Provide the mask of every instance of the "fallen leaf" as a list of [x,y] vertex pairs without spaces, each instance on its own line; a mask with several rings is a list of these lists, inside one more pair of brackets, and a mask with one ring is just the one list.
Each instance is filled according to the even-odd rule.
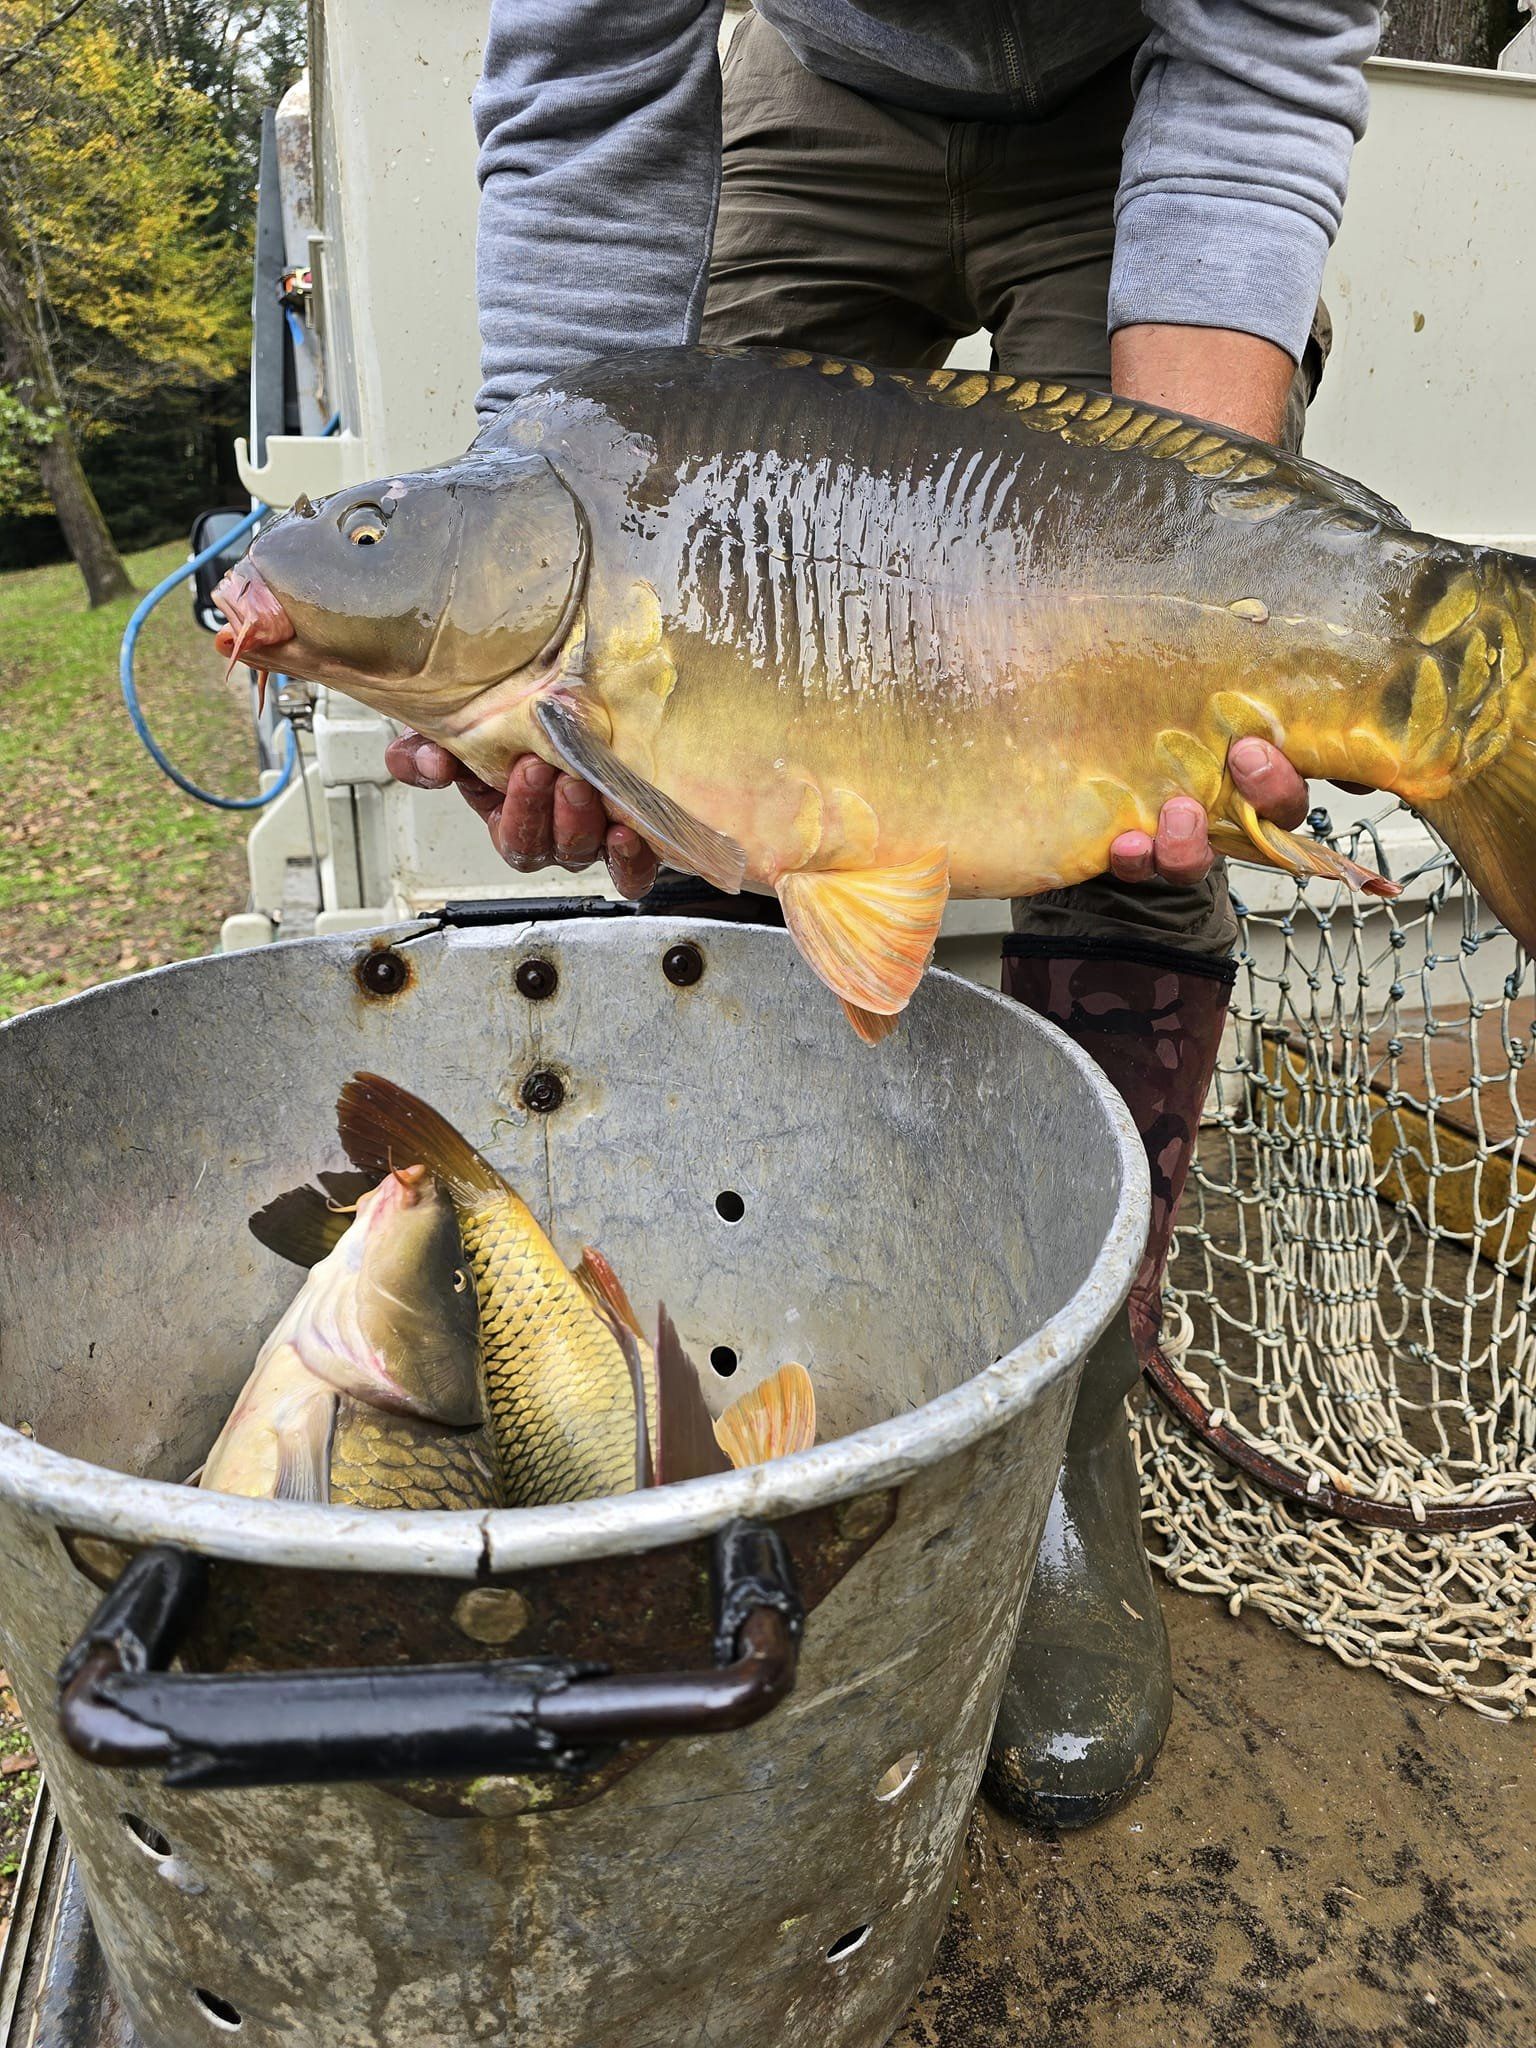
[[8,1777],[38,1768],[38,1760],[34,1752],[27,1751],[5,1756],[0,1762],[0,1776]]

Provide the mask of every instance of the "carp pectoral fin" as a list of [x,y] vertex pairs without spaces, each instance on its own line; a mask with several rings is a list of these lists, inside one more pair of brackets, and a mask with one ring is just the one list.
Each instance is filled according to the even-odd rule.
[[746,855],[740,844],[701,821],[626,766],[570,702],[545,697],[533,706],[534,717],[567,769],[587,781],[602,795],[609,809],[640,833],[656,852],[729,894],[740,893],[746,868]]
[[[249,1228],[258,1241],[274,1253],[300,1266],[313,1267],[333,1251],[355,1219],[350,1208],[338,1206],[338,1199],[328,1185],[325,1189],[305,1185],[284,1192],[250,1217]],[[357,1182],[356,1192],[347,1198],[353,1203],[376,1184],[371,1175],[346,1176],[334,1174],[325,1176],[327,1183]]]
[[335,1395],[289,1404],[276,1429],[276,1475],[273,1493],[275,1499],[320,1504],[328,1504],[331,1451],[339,1402]]
[[716,1439],[715,1426],[703,1396],[698,1370],[684,1349],[677,1331],[663,1304],[659,1309],[655,1352],[657,1383],[657,1422],[654,1461],[655,1484],[666,1484],[730,1470],[730,1460]]
[[887,1033],[875,1020],[892,1018],[908,1003],[931,957],[947,902],[949,885],[947,849],[937,847],[904,866],[855,870],[793,872],[782,876],[776,887],[789,931],[811,967],[841,999],[855,1029],[868,1043]]
[[1215,852],[1229,858],[1275,868],[1303,878],[1317,877],[1338,881],[1372,896],[1391,898],[1401,895],[1401,884],[1368,869],[1320,840],[1305,841],[1259,816],[1250,804],[1241,799],[1232,799],[1233,820],[1211,819],[1209,827],[1210,844]]
[[791,1362],[732,1404],[715,1425],[715,1437],[736,1470],[813,1447],[816,1433],[816,1406],[813,1382],[803,1366]]

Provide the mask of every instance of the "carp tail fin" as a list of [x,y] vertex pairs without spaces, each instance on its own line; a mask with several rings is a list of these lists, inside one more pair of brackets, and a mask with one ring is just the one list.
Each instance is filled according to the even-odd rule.
[[1503,753],[1445,797],[1416,806],[1431,826],[1443,839],[1477,891],[1527,952],[1536,954],[1536,692]]
[[790,1363],[732,1404],[714,1425],[715,1437],[736,1470],[813,1447],[816,1435],[816,1407],[814,1386],[806,1369],[797,1363]]

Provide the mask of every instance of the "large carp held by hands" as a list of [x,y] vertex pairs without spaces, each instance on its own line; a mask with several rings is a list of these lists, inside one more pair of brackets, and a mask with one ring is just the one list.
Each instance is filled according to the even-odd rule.
[[538,388],[498,417],[460,461],[300,503],[269,527],[221,587],[227,653],[343,691],[433,737],[497,787],[525,751],[584,778],[669,861],[724,888],[776,891],[797,945],[868,1039],[887,1032],[929,962],[947,897],[1018,897],[1099,875],[1118,833],[1154,830],[1164,800],[1185,793],[1207,807],[1218,852],[1393,894],[1393,885],[1258,818],[1225,771],[1229,742],[1252,734],[1278,744],[1300,772],[1395,792],[1439,831],[1495,912],[1528,947],[1536,932],[1536,561],[1428,537],[1362,487],[1253,441],[1111,396],[1003,374],[894,374],[799,352],[666,349],[602,358]]

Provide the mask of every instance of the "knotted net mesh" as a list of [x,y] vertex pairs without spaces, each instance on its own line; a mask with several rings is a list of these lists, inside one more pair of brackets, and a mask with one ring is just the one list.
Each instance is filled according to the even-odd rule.
[[1536,1079],[1529,1076],[1536,1015],[1529,964],[1423,832],[1403,815],[1336,836],[1316,813],[1313,828],[1386,872],[1396,850],[1405,894],[1393,903],[1259,879],[1241,911],[1240,967],[1229,1026],[1170,1260],[1163,1350],[1171,1389],[1187,1415],[1151,1399],[1137,1421],[1145,1519],[1152,1556],[1178,1585],[1256,1607],[1344,1658],[1501,1718],[1536,1710],[1536,1334],[1533,1324]]

